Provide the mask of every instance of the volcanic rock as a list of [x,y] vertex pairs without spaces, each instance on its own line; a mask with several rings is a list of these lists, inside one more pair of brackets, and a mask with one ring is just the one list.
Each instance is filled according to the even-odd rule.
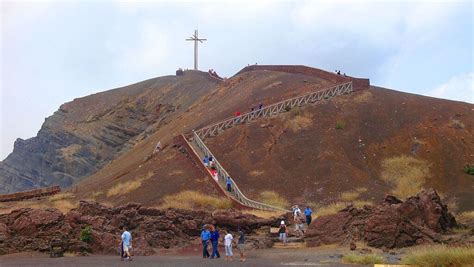
[[333,215],[324,216],[314,221],[308,229],[305,236],[308,246],[336,243],[346,243],[354,241],[365,241],[369,246],[381,248],[397,248],[411,246],[416,244],[440,242],[442,234],[456,225],[456,220],[448,211],[435,190],[430,189],[421,191],[417,196],[411,197],[404,202],[393,196],[387,196],[383,202],[376,206],[366,206],[361,209],[350,206]]

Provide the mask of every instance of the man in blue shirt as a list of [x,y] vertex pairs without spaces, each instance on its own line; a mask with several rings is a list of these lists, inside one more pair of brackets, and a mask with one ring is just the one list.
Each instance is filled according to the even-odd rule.
[[304,211],[306,218],[306,222],[308,226],[309,226],[312,220],[312,211],[310,207],[306,207],[305,211]]
[[126,259],[130,261],[132,260],[130,253],[130,252],[132,245],[131,246],[132,237],[130,233],[129,231],[128,233],[126,226],[123,226],[122,228],[124,232],[123,232],[121,236],[122,244],[122,248],[125,255],[127,256]]
[[211,237],[210,231],[207,229],[207,225],[205,225],[202,229],[201,235],[201,239],[203,247],[203,258],[209,258],[210,256],[209,252],[208,251],[208,243]]
[[230,177],[227,177],[226,181],[227,191],[230,192],[231,192],[232,188],[232,182]]
[[219,236],[220,238],[219,232],[215,227],[214,225],[211,225],[211,229],[210,233],[211,237],[212,251],[211,258],[220,258],[220,254],[218,250],[218,246]]

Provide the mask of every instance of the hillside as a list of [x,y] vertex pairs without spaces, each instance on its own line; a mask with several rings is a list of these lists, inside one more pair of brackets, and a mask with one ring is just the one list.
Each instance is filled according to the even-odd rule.
[[126,151],[136,143],[144,139],[163,125],[173,120],[182,113],[199,98],[207,93],[216,86],[217,81],[202,73],[194,72],[189,72],[184,76],[168,76],[147,80],[139,83],[77,99],[63,105],[51,116],[47,118],[36,136],[27,140],[17,139],[14,146],[14,150],[0,165],[0,193],[5,193],[58,184],[64,187],[70,186],[84,177],[96,172],[109,162]]
[[[235,127],[205,141],[247,196],[258,199],[262,191],[274,191],[292,203],[328,203],[350,198],[368,201],[379,201],[384,194],[396,190],[429,186],[438,190],[460,210],[473,210],[474,179],[461,171],[464,165],[473,161],[474,135],[474,105],[414,95],[376,87],[324,101],[312,106],[294,109],[282,114]],[[88,198],[116,205],[134,201],[150,206],[157,206],[165,196],[187,190],[195,190],[211,195],[218,194],[209,179],[180,147],[176,147],[176,136],[232,116],[235,111],[245,112],[261,104],[266,105],[307,92],[329,87],[339,82],[325,75],[318,76],[311,73],[294,73],[275,70],[256,69],[241,72],[224,82],[214,81],[206,73],[186,72],[184,76],[167,76],[75,100],[62,106],[58,112],[46,121],[37,137],[26,141],[19,141],[14,151],[0,166],[0,183],[11,191],[58,183],[64,186],[75,185],[68,189],[78,198]],[[397,175],[405,170],[412,170],[413,181],[397,183]],[[151,155],[158,140],[166,147],[163,152]]]
[[[263,119],[230,129],[215,137],[206,140],[209,147],[249,197],[258,198],[260,193],[265,190],[275,191],[289,199],[291,203],[324,202],[328,203],[339,200],[342,194],[358,194],[360,199],[371,201],[382,199],[384,194],[392,191],[404,197],[424,187],[433,187],[457,205],[460,210],[472,209],[474,201],[474,178],[463,172],[463,167],[474,160],[474,105],[414,95],[376,87],[370,89],[335,98],[320,104],[296,109],[275,117]],[[383,180],[384,172],[389,176],[404,172],[412,179],[405,184]],[[391,174],[389,168],[396,168]],[[392,164],[384,167],[384,162]],[[405,170],[410,170],[417,173],[409,173]]]

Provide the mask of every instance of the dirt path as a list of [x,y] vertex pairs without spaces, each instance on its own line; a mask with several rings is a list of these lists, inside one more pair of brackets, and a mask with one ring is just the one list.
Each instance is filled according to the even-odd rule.
[[8,255],[0,257],[0,266],[4,267],[11,266],[33,267],[76,266],[180,266],[319,266],[334,267],[355,266],[351,264],[344,264],[340,263],[342,255],[338,250],[328,250],[316,251],[312,249],[267,249],[263,250],[250,251],[246,254],[248,258],[246,262],[240,262],[236,256],[233,262],[227,262],[222,259],[202,259],[196,254],[173,252],[159,253],[162,255],[146,256],[137,256],[130,262],[121,262],[118,256],[103,255],[95,255],[87,257],[74,257],[50,258],[45,254],[28,254]]

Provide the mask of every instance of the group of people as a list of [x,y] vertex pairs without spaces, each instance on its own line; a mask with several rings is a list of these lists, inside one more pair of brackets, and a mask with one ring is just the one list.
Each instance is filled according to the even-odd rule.
[[[209,168],[212,176],[215,181],[218,182],[218,172],[215,165],[215,161],[211,154],[210,156],[206,155],[205,155],[203,159],[203,162],[205,166]],[[225,183],[226,181],[226,189],[228,192],[232,192],[232,184],[233,186],[232,179],[229,177],[227,177]]]
[[[207,224],[203,226],[201,233],[201,240],[203,248],[203,258],[209,258],[211,259],[220,258],[219,247],[220,235],[218,230],[213,224]],[[224,242],[225,254],[225,260],[233,261],[233,245],[237,243],[237,248],[240,254],[240,261],[245,261],[244,248],[245,250],[245,234],[242,229],[238,228],[238,232],[239,237],[236,243],[232,234],[228,231],[224,231],[222,241]],[[208,247],[211,242],[212,249],[212,253],[209,253]]]
[[[293,213],[293,218],[295,225],[295,233],[299,236],[304,235],[304,224],[306,221],[306,223],[308,227],[312,221],[312,213],[313,213],[312,209],[308,206],[305,208],[304,213],[305,218],[298,205],[296,205],[292,207]],[[284,221],[283,220],[280,222],[280,226],[278,231],[279,235],[279,240],[285,244],[287,243],[288,231],[287,225],[286,225]]]
[[214,69],[209,69],[208,73],[209,73],[210,76],[216,78],[220,80],[223,80],[223,78],[218,75]]
[[[341,71],[339,70],[335,70],[335,72],[337,75],[341,75]],[[343,73],[343,76],[347,76],[346,73]]]

